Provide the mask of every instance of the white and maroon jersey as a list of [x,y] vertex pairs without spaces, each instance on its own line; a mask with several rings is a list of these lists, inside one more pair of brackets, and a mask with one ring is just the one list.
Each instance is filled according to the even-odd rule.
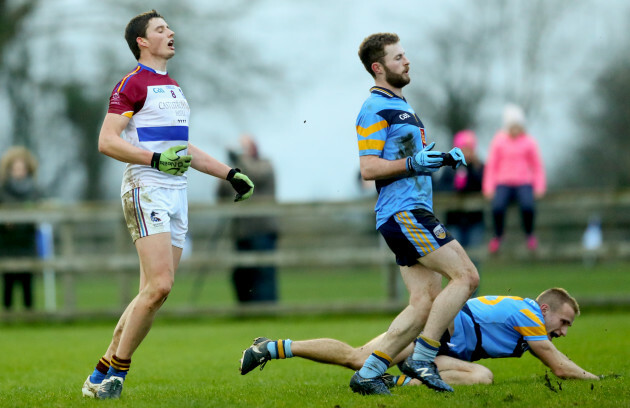
[[[122,137],[133,145],[154,152],[161,152],[173,146],[180,145],[188,145],[188,138],[190,108],[181,89],[175,80],[140,63],[136,68],[122,79],[113,90],[110,98],[108,113],[120,114],[131,118]],[[182,176],[176,176],[165,173],[152,168],[148,165],[128,164],[125,170],[121,190],[121,195],[137,187],[154,186],[179,189],[187,187],[186,173]],[[187,149],[177,154],[187,154]]]

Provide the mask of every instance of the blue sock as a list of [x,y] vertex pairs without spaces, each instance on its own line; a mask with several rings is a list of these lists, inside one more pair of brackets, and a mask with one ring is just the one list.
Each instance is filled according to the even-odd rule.
[[107,372],[111,364],[110,360],[104,356],[99,359],[99,361],[90,377],[90,382],[94,384],[100,384],[106,377]]
[[364,378],[374,378],[382,376],[384,374],[392,360],[386,354],[379,351],[375,350],[366,360],[363,366],[359,371],[359,375]]
[[267,348],[270,353],[272,359],[281,359],[294,357],[291,350],[291,346],[292,340],[288,339],[286,340],[282,340],[272,341],[267,344]]
[[109,378],[113,376],[121,377],[124,379],[125,379],[128,372],[128,370],[118,370],[110,366],[106,378]]
[[107,375],[102,373],[95,368],[93,373],[91,374],[90,378],[90,382],[94,384],[100,384],[105,378],[106,376]]
[[412,360],[427,361],[434,361],[440,347],[435,347],[427,343],[422,337],[418,337],[415,341],[415,344],[412,356]]

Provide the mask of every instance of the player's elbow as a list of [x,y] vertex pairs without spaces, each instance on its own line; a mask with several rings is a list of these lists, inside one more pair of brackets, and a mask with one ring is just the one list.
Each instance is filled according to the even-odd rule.
[[360,170],[361,178],[366,181],[371,181],[376,179],[376,174],[373,169],[370,168],[366,166],[362,166]]
[[98,151],[102,154],[104,154],[110,156],[111,152],[111,143],[108,143],[108,142],[107,138],[101,137],[99,137],[98,144]]

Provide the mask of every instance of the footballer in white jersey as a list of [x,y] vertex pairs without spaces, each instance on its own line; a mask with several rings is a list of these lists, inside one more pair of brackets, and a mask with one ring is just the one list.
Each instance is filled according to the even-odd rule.
[[[130,120],[124,132],[124,138],[133,145],[154,152],[161,152],[173,146],[188,144],[189,136],[188,132],[190,109],[183,92],[175,80],[169,77],[167,73],[161,73],[139,63],[136,68],[118,83],[111,94],[108,112],[128,116]],[[127,164],[121,188],[121,195],[137,187],[147,187],[151,186],[178,189],[186,188],[187,184],[186,173],[182,176],[175,176],[167,173],[156,171],[148,165]],[[179,154],[188,154],[186,149]]]

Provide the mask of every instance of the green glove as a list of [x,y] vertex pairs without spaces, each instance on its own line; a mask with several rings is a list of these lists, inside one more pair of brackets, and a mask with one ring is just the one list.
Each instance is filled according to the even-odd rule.
[[154,152],[151,162],[151,167],[163,172],[173,175],[180,176],[184,174],[187,171],[191,164],[192,156],[188,155],[179,156],[177,153],[187,148],[187,145],[178,145],[170,148],[161,153]]
[[245,174],[241,173],[241,169],[235,168],[230,170],[226,179],[230,182],[236,193],[234,201],[236,202],[245,200],[249,198],[253,193],[254,189],[254,184]]

